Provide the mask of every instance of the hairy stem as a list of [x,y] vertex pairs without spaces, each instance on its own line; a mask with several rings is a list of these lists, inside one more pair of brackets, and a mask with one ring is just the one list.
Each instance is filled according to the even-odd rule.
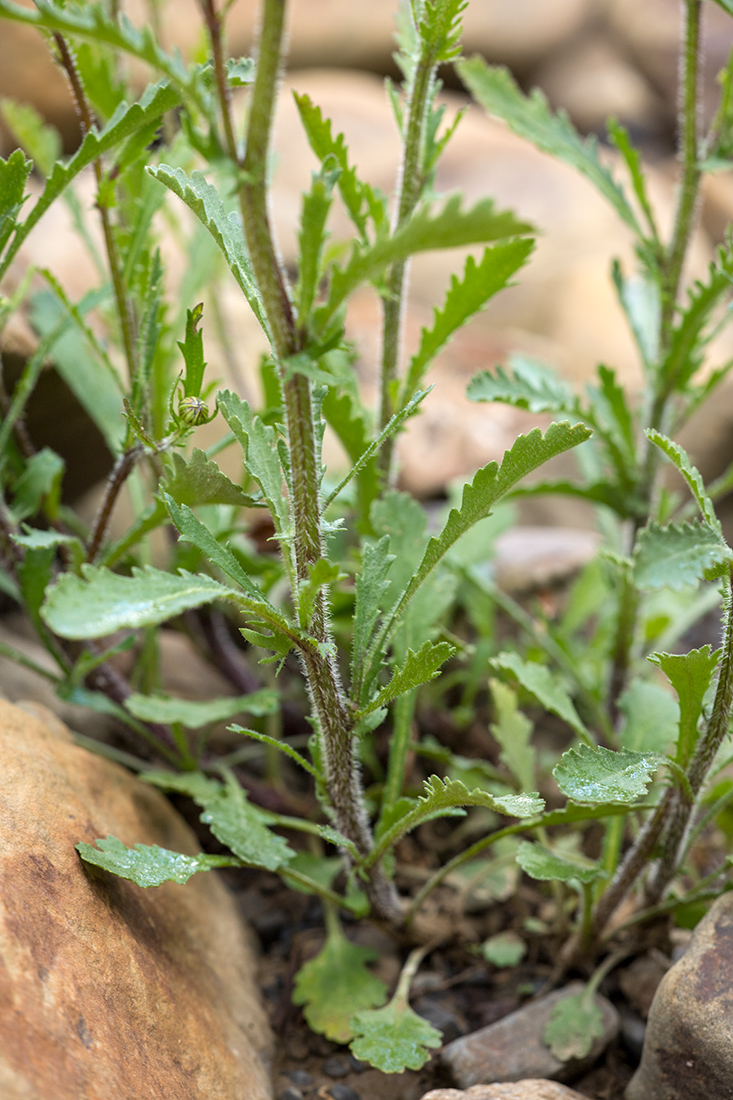
[[144,448],[142,444],[137,444],[122,453],[118,458],[108,479],[103,499],[96,514],[88,542],[87,551],[87,562],[94,563],[100,551],[109,523],[114,506],[121,490],[132,471],[137,460],[143,452]]

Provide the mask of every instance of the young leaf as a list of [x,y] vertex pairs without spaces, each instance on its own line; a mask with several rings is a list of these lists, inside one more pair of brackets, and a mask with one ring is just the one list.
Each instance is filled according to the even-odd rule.
[[611,117],[607,123],[608,134],[612,143],[623,157],[628,168],[633,188],[640,206],[647,220],[652,239],[656,244],[659,239],[653,208],[649,200],[640,153],[632,144],[627,129]]
[[17,149],[5,160],[0,157],[0,254],[14,229],[17,217],[21,209],[25,193],[25,185],[33,167],[33,162],[27,159],[21,149]]
[[534,785],[535,761],[536,753],[530,742],[534,724],[517,708],[517,698],[515,692],[499,680],[490,679],[491,695],[496,717],[496,721],[490,725],[490,731],[501,747],[500,759],[510,771],[517,781],[520,790],[530,790]]
[[202,854],[190,856],[152,845],[137,844],[130,849],[114,836],[108,835],[106,839],[101,838],[96,841],[97,847],[81,842],[75,846],[82,858],[87,862],[128,880],[142,887],[156,887],[167,881],[185,884],[191,876],[199,872],[227,866],[239,866],[239,861],[226,856]]
[[384,1073],[401,1073],[406,1069],[419,1070],[430,1057],[429,1050],[442,1046],[442,1034],[430,1023],[411,1009],[405,996],[399,996],[399,989],[392,1000],[382,1008],[359,1012],[352,1017],[351,1026],[355,1037],[350,1044],[350,1048],[355,1057],[370,1064]]
[[148,125],[156,124],[162,115],[178,106],[180,102],[180,94],[165,80],[157,85],[149,85],[139,102],[130,106],[123,101],[103,129],[99,132],[94,128],[88,131],[78,149],[66,164],[58,161],[46,182],[43,192],[26,219],[18,228],[0,266],[0,278],[4,275],[22,243],[54,201],[77,175],[103,153]]
[[516,240],[486,249],[479,264],[471,255],[467,258],[462,279],[453,274],[442,309],[435,309],[432,328],[422,330],[420,347],[410,362],[404,384],[401,403],[409,399],[416,391],[426,370],[440,350],[450,338],[469,318],[482,309],[491,296],[508,285],[508,280],[527,260],[533,247],[533,240]]
[[358,713],[357,718],[361,718],[384,706],[393,699],[437,676],[442,665],[455,653],[455,649],[447,642],[434,643],[428,640],[424,642],[417,652],[408,649],[404,662],[400,668],[395,671],[390,681],[369,704]]
[[689,524],[660,526],[654,523],[639,532],[634,558],[634,583],[641,589],[669,588],[679,590],[715,575],[721,575],[726,565],[733,557],[733,551],[728,547],[718,529],[695,520]]
[[710,264],[707,282],[696,281],[688,293],[688,302],[672,335],[668,355],[661,367],[666,382],[667,392],[683,390],[702,363],[705,347],[715,329],[715,325],[711,324],[715,308],[722,299],[730,295],[733,272],[733,248],[721,247],[717,250],[716,262]]
[[389,552],[390,540],[385,534],[376,544],[368,543],[364,546],[362,558],[362,569],[356,580],[356,596],[354,618],[351,668],[352,682],[359,678],[369,644],[384,603],[385,595],[390,585],[387,575],[396,557]]
[[114,633],[117,629],[157,625],[186,610],[209,603],[218,598],[231,598],[237,594],[207,576],[188,573],[173,574],[150,567],[134,568],[132,576],[126,577],[87,564],[82,567],[82,578],[66,572],[49,590],[40,615],[48,627],[62,637],[77,639],[102,637]]
[[525,661],[515,653],[504,653],[491,660],[492,667],[503,669],[512,673],[526,690],[544,707],[564,720],[588,744],[594,743],[590,733],[578,714],[570,696],[562,684],[550,671],[547,667],[532,661]]
[[551,369],[530,357],[514,353],[509,360],[510,373],[498,364],[493,372],[484,371],[475,376],[468,385],[466,395],[469,400],[477,402],[500,402],[537,413],[546,412],[580,415],[578,400],[569,385],[558,377]]
[[133,693],[125,701],[125,707],[136,717],[144,721],[165,724],[176,722],[190,729],[198,729],[215,722],[224,721],[244,712],[257,716],[275,713],[278,706],[278,693],[270,689],[263,689],[249,694],[230,698],[224,697],[203,701],[195,701],[164,695],[149,696]]
[[222,252],[230,269],[265,333],[269,335],[264,309],[256,285],[245,243],[241,220],[235,212],[228,213],[216,188],[206,180],[202,173],[195,171],[189,178],[182,168],[175,168],[162,164],[157,167],[147,166],[146,171],[180,198],[196,216],[209,233]]
[[203,333],[199,326],[203,313],[203,303],[199,303],[194,309],[186,311],[186,319],[185,340],[178,342],[178,346],[183,356],[185,364],[184,391],[185,396],[200,397],[206,365],[203,347]]
[[386,985],[366,967],[378,958],[378,952],[372,948],[359,946],[349,942],[336,921],[329,930],[326,942],[320,953],[304,964],[296,975],[292,998],[294,1004],[304,1006],[303,1015],[312,1030],[335,1042],[346,1043],[353,1035],[350,1022],[355,1012],[383,1004],[386,997]]
[[162,487],[177,504],[195,507],[207,504],[225,504],[237,506],[252,507],[259,502],[244,492],[241,487],[232,482],[220,469],[216,462],[208,458],[204,452],[195,448],[187,461],[177,452],[172,452],[170,472],[162,483]]
[[541,881],[549,881],[590,883],[605,874],[598,863],[587,861],[581,862],[550,851],[536,843],[522,842],[519,846],[516,857],[517,863],[531,878]]
[[552,772],[560,789],[567,797],[577,803],[606,803],[611,802],[630,803],[646,794],[653,775],[659,766],[660,760],[656,754],[624,751],[617,752],[601,747],[593,749],[584,744],[565,752]]
[[593,1041],[603,1035],[602,1013],[592,996],[587,996],[587,990],[577,994],[571,994],[559,1000],[552,1009],[543,1037],[545,1042],[557,1059],[563,1062],[586,1057],[592,1049]]
[[703,699],[719,662],[722,650],[712,651],[709,644],[700,649],[692,650],[685,654],[654,653],[647,658],[663,670],[679,698],[679,733],[675,758],[678,764],[684,768],[688,764],[697,741],[698,733],[698,720],[702,712]]
[[645,433],[648,439],[663,451],[676,467],[687,483],[689,488],[697,503],[704,521],[711,527],[719,531],[721,527],[712,503],[705,488],[703,479],[699,471],[691,463],[689,457],[682,447],[658,431],[648,430]]
[[665,753],[677,737],[680,715],[680,710],[671,694],[657,684],[634,678],[619,699],[619,709],[627,718],[618,738],[620,747],[633,752]]
[[609,202],[638,238],[643,240],[643,234],[633,211],[623,191],[599,156],[597,139],[593,136],[582,138],[564,111],[552,112],[543,91],[536,87],[528,97],[518,87],[508,69],[497,66],[489,66],[480,56],[457,62],[456,67],[460,77],[478,103],[489,113],[501,118],[513,132],[529,141],[539,149],[570,165],[584,175]]
[[334,314],[351,293],[362,283],[382,273],[387,265],[407,259],[411,255],[421,252],[487,242],[529,233],[533,229],[529,224],[517,221],[508,211],[495,211],[492,200],[484,199],[471,208],[463,211],[459,195],[449,198],[437,214],[432,214],[427,204],[419,207],[413,216],[390,237],[383,233],[372,246],[366,247],[354,241],[351,255],[345,267],[334,268],[327,302],[316,313],[316,322],[319,331],[323,331]]
[[503,933],[499,933],[488,938],[481,944],[481,953],[486,960],[498,968],[509,968],[516,967],[525,955],[527,950],[526,944],[516,933],[509,931]]
[[303,326],[307,325],[322,272],[321,265],[324,246],[327,237],[326,222],[331,205],[333,188],[338,178],[339,169],[322,168],[321,173],[313,173],[310,192],[304,194],[299,235],[298,278],[295,296],[299,321]]

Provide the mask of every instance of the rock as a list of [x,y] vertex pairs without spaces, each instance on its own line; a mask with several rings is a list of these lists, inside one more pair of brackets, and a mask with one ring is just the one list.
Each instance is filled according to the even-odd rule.
[[564,582],[593,558],[599,549],[600,535],[594,531],[560,527],[542,527],[516,526],[498,536],[494,545],[494,565],[496,581],[503,590],[512,593],[519,593]]
[[550,1080],[529,1079],[512,1083],[505,1083],[474,1086],[464,1091],[450,1088],[433,1090],[423,1096],[422,1100],[583,1100],[580,1094],[559,1083]]
[[552,1009],[564,997],[582,992],[583,983],[574,982],[563,988],[526,1005],[494,1024],[456,1040],[443,1048],[440,1058],[458,1085],[463,1088],[486,1082],[518,1082],[530,1076],[558,1080],[572,1079],[595,1061],[618,1031],[618,1015],[609,1001],[597,994],[594,1000],[602,1014],[603,1036],[595,1041],[586,1059],[560,1062],[544,1044],[542,1037]]
[[162,796],[115,765],[73,745],[67,729],[54,729],[8,704],[0,702],[0,750],[2,757],[0,836],[0,956],[5,964],[0,972],[0,1094],[4,1100],[104,1100],[176,1096],[176,1100],[230,1100],[235,1096],[266,1100],[271,1096],[267,1066],[272,1041],[254,982],[255,963],[245,929],[225,888],[212,874],[196,876],[185,886],[168,883],[149,891],[82,863],[73,845],[113,833],[126,843],[155,843],[191,854],[197,850],[191,833]]
[[726,893],[719,897],[696,928],[686,953],[667,973],[659,985],[651,1007],[641,1063],[626,1090],[627,1100],[720,1100],[733,1096],[733,927],[733,894]]
[[647,1018],[657,989],[670,967],[670,961],[659,949],[653,949],[636,959],[619,973],[619,984],[626,999],[634,1010],[645,1019]]

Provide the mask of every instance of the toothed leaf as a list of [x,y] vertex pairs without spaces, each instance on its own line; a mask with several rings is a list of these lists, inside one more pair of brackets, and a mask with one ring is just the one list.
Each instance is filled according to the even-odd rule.
[[137,844],[130,849],[114,836],[108,835],[106,839],[101,838],[96,840],[97,847],[81,842],[76,845],[76,849],[85,862],[92,864],[143,887],[156,887],[168,881],[184,884],[196,873],[226,866],[238,865],[238,861],[225,856],[201,854],[190,856],[152,845]]
[[584,744],[565,752],[553,770],[553,774],[560,789],[567,797],[577,803],[631,803],[646,794],[652,778],[661,762],[657,754],[630,752],[626,750],[617,752],[602,747],[594,749]]

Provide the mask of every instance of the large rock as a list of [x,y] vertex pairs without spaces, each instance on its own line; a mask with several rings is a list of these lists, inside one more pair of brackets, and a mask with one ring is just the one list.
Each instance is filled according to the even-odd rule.
[[191,854],[197,850],[192,834],[161,795],[109,762],[75,746],[67,730],[49,716],[50,725],[9,704],[0,701],[0,750],[4,764],[0,784],[0,1093],[2,1100],[221,1100],[270,1100],[267,1067],[271,1038],[254,983],[255,962],[245,930],[223,885],[212,874],[195,877],[184,886],[168,883],[150,891],[83,864],[73,845],[113,833],[126,843],[155,843]]
[[733,1096],[733,894],[725,893],[717,900],[697,927],[685,955],[665,975],[658,988],[651,1007],[640,1067],[625,1091],[627,1100],[720,1100]]
[[528,1079],[518,1082],[474,1086],[464,1091],[449,1088],[433,1090],[426,1094],[421,1100],[582,1100],[580,1094],[555,1081],[535,1079]]

